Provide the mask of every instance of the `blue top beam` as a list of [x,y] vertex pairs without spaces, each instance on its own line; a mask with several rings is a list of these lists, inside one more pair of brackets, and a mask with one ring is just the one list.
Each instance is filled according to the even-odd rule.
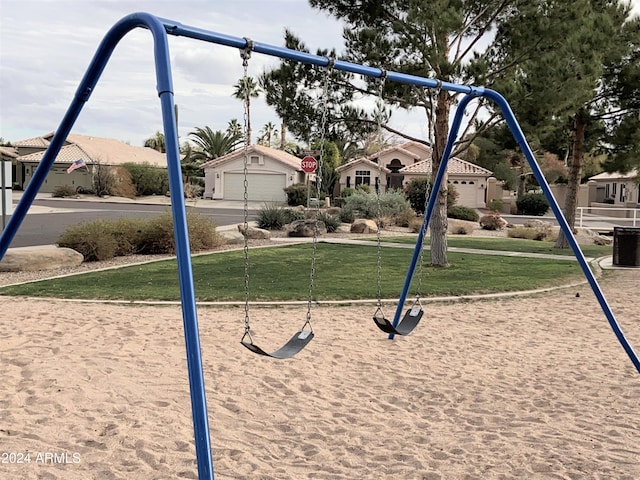
[[[386,75],[387,80],[430,88],[441,88],[448,91],[476,96],[482,96],[485,88],[442,82],[438,80],[400,73],[362,65],[340,60],[334,60],[333,69],[378,78]],[[246,49],[249,43],[246,37],[237,37],[204,30],[199,28],[187,26],[175,21],[164,19],[159,19],[165,26],[167,33],[177,36],[182,36],[241,49]],[[253,42],[252,51],[267,55],[318,66],[325,67],[331,63],[330,58],[259,42]]]

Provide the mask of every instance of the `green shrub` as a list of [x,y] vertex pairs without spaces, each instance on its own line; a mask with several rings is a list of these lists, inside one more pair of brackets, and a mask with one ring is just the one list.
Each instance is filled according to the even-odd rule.
[[132,177],[129,171],[125,168],[121,166],[116,166],[111,169],[111,181],[108,194],[110,195],[128,198],[136,198],[136,188],[132,180]]
[[511,238],[517,238],[542,241],[546,239],[550,231],[544,228],[518,227],[508,229],[507,235]]
[[133,219],[121,218],[116,220],[106,220],[104,225],[105,229],[105,234],[111,235],[116,241],[116,250],[113,256],[126,256],[138,253],[139,243],[138,237],[142,224],[146,221],[139,219]]
[[168,170],[162,167],[157,167],[147,163],[126,163],[122,165],[129,173],[137,196],[161,195],[165,195],[169,189]]
[[61,247],[70,248],[80,253],[84,256],[84,261],[101,261],[113,258],[118,250],[118,241],[115,236],[111,234],[112,230],[112,222],[107,220],[98,220],[96,221],[84,223],[70,227],[59,237],[57,244]]
[[303,219],[305,216],[303,212],[287,208],[283,208],[273,204],[265,204],[258,212],[256,219],[257,224],[259,228],[271,230],[281,230],[285,225],[297,220]]
[[502,199],[494,198],[489,202],[488,207],[492,212],[501,212],[504,207],[504,203]]
[[458,222],[456,218],[449,222],[449,227],[448,229],[451,234],[460,235],[471,235],[473,232],[473,225],[462,221]]
[[337,216],[326,213],[327,212],[320,211],[316,217],[319,222],[323,222],[325,224],[327,232],[331,233],[336,231],[340,224],[340,220]]
[[282,209],[283,221],[285,225],[297,220],[301,220],[305,218],[305,214],[303,211],[287,208]]
[[549,210],[549,205],[545,196],[541,193],[529,193],[524,195],[516,201],[517,208],[519,213],[525,215],[534,215],[538,216],[543,215]]
[[[150,254],[171,254],[175,253],[175,241],[173,227],[173,218],[171,212],[166,212],[162,214],[151,218],[142,224],[137,239],[139,253]],[[186,217],[189,236],[189,242],[191,251],[198,251],[217,247],[224,243],[223,238],[216,233],[216,228],[215,223],[205,216],[192,212],[188,212]]]
[[475,222],[479,221],[479,216],[478,212],[474,209],[469,207],[463,206],[458,206],[454,205],[448,209],[447,216],[449,218],[464,220]]
[[75,197],[77,194],[76,190],[73,186],[67,185],[62,185],[54,188],[52,193],[52,197],[57,198]]
[[427,189],[430,188],[430,180],[426,177],[418,177],[411,180],[406,186],[404,190],[404,194],[414,211],[420,214],[424,213],[426,205],[426,200],[425,198]]
[[341,211],[341,220],[347,222],[346,218],[364,218],[371,219],[378,218],[378,213],[382,216],[394,218],[399,215],[403,215],[407,212],[412,211],[409,203],[402,193],[396,190],[381,194],[379,198],[380,206],[380,212],[378,212],[378,198],[377,194],[372,193],[366,194],[357,192],[346,198]]
[[485,215],[480,218],[479,223],[482,229],[487,230],[501,230],[504,226],[504,222],[499,214],[494,213],[492,214]]
[[364,184],[360,184],[355,187],[355,192],[361,193],[368,194],[372,192],[372,189],[370,185]]
[[338,216],[339,220],[344,223],[352,223],[355,219],[355,213],[352,209],[347,209],[343,207],[340,212]]
[[344,188],[340,193],[340,197],[342,198],[346,198],[354,194],[355,192],[355,190],[353,188],[347,187],[348,188]]
[[603,199],[602,203],[609,204],[615,204],[615,199],[610,197]]
[[[203,215],[193,212],[188,212],[186,217],[188,230],[190,249],[193,252],[208,250],[218,247],[224,244],[225,240],[221,235],[217,233],[216,224],[209,218]],[[175,247],[172,249],[175,251]]]
[[411,209],[409,210],[405,210],[396,215],[394,219],[396,225],[402,227],[409,227],[411,221],[417,216],[415,212]]
[[[292,206],[296,206],[300,205],[305,206],[307,205],[307,191],[309,187],[303,183],[298,183],[288,187],[284,189],[287,197],[287,205]],[[310,193],[312,197],[316,197],[317,193],[315,186],[310,186],[311,190]]]
[[[151,254],[158,254],[175,253],[175,243],[173,229],[173,220],[170,211],[159,216],[148,219],[133,219],[101,220],[80,224],[69,228],[60,237],[57,242],[59,246],[71,248],[82,254],[85,261],[98,261],[105,260],[118,256],[126,256],[134,253]],[[205,216],[189,212],[187,218],[190,246],[191,251],[197,251],[214,248],[223,244],[225,240],[217,234],[215,224]]]
[[424,219],[421,215],[420,217],[416,216],[416,217],[410,220],[408,227],[410,232],[415,233],[419,233],[421,229],[423,224]]

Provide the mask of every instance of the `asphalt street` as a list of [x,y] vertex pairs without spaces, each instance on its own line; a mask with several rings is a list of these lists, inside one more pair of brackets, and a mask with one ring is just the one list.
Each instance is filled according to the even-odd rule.
[[[39,195],[34,202],[12,241],[10,247],[19,247],[55,244],[62,233],[71,226],[100,219],[137,218],[147,218],[151,216],[159,215],[172,209],[168,198],[147,199],[142,201],[127,201],[120,199],[87,200],[83,199],[59,199],[47,198],[43,195]],[[192,211],[210,218],[220,227],[242,223],[244,216],[243,202],[219,202],[208,200],[201,200],[197,202],[188,202],[187,207],[188,211]],[[260,205],[252,204],[249,208],[249,221],[253,220]],[[9,220],[12,216],[8,215],[5,220]]]

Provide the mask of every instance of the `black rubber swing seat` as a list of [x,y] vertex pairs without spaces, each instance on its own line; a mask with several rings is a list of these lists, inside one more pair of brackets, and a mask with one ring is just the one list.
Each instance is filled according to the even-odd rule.
[[374,315],[373,319],[377,326],[385,333],[405,336],[410,334],[418,325],[423,315],[423,311],[421,307],[417,306],[414,306],[406,312],[403,318],[396,327],[383,315]]
[[285,344],[280,348],[272,353],[269,353],[256,345],[251,341],[242,340],[241,344],[253,352],[257,354],[277,359],[285,359],[293,357],[303,349],[304,349],[314,336],[313,332],[309,330],[303,330],[298,332]]

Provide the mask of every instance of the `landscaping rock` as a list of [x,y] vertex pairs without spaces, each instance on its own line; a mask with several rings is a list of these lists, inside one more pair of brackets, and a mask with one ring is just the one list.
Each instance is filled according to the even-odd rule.
[[237,227],[239,232],[243,235],[247,236],[247,238],[256,240],[259,239],[270,239],[272,233],[267,230],[249,226],[246,232],[244,230],[244,225],[239,223]]
[[[291,223],[287,226],[288,236],[291,237],[313,237],[316,221],[309,219],[305,219],[303,220],[297,220]],[[318,221],[317,224],[318,231],[318,235],[322,235],[328,233],[325,225],[323,221]]]
[[244,235],[238,231],[227,230],[217,232],[225,239],[227,244],[242,244],[244,241]]
[[378,233],[378,228],[376,223],[374,220],[366,219],[355,219],[351,225],[350,232],[353,233],[363,234],[374,233]]
[[61,248],[54,245],[47,245],[45,246],[35,246],[27,247],[9,248],[0,263],[0,272],[13,272],[28,271],[51,270],[78,266],[82,263],[84,259],[83,255],[72,249],[64,247]]

